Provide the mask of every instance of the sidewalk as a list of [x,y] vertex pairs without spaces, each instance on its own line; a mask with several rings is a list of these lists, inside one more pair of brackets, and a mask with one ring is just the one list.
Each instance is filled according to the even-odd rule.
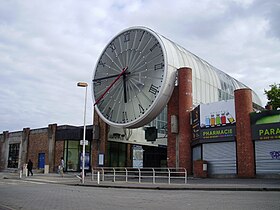
[[201,179],[189,177],[187,184],[173,183],[170,184],[166,183],[154,183],[142,181],[140,184],[136,181],[134,182],[116,181],[118,182],[108,181],[102,181],[98,184],[96,180],[92,181],[91,179],[91,175],[86,176],[84,185],[75,175],[75,173],[66,173],[63,178],[58,174],[54,173],[46,174],[35,174],[32,176],[27,177],[23,175],[21,180],[18,173],[8,173],[0,172],[0,180],[7,179],[15,179],[26,181],[61,184],[76,186],[96,187],[113,188],[145,189],[164,190],[194,190],[217,191],[280,191],[280,179],[276,179],[256,178],[252,179],[222,178],[209,178]]

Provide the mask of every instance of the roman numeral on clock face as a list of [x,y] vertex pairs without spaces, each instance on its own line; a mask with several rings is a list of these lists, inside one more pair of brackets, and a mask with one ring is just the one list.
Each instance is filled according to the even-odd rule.
[[141,42],[143,37],[145,33],[145,31],[143,31],[139,40],[139,42]]
[[158,89],[160,88],[152,84],[150,87],[149,92],[155,95],[159,92]]
[[150,48],[151,53],[159,44],[159,42],[155,44],[154,43],[153,47]]
[[103,62],[101,61],[103,60],[99,60],[98,65],[100,65],[104,67],[105,67],[105,64],[107,63]]
[[127,122],[128,121],[127,112],[125,111],[124,110],[122,114],[123,116],[123,122]]
[[157,63],[154,67],[154,70],[162,69],[164,66],[164,64],[162,63],[158,64]]
[[124,34],[124,42],[126,42],[130,41],[130,32],[128,32]]
[[144,114],[145,113],[145,109],[143,108],[141,104],[139,104],[139,109],[141,114]]
[[116,51],[116,48],[114,44],[115,43],[112,43],[108,46],[112,49],[112,53],[115,49]]
[[107,119],[111,119],[112,118],[113,110],[111,107],[109,107],[106,113],[106,115]]
[[101,81],[97,81],[99,80],[93,82],[94,86],[100,86],[101,85]]

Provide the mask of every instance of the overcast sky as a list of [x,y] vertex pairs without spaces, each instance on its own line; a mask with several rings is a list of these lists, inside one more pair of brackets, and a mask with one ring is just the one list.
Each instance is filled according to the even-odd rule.
[[[91,82],[94,67],[99,56],[110,39],[121,31],[132,26],[146,26],[166,37],[252,88],[260,96],[265,106],[266,100],[263,89],[269,89],[269,84],[280,83],[280,0],[274,0],[109,0],[17,0],[1,0],[0,7],[0,133],[5,130],[14,131],[21,130],[26,127],[35,128],[45,127],[50,123],[77,125],[83,125],[84,96],[85,89],[76,87],[78,81]],[[87,124],[92,124],[92,95],[89,87],[87,109]]]

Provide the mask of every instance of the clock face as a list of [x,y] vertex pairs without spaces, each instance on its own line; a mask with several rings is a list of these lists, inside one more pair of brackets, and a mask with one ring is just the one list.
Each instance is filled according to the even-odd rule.
[[159,98],[165,93],[162,90],[165,82],[166,72],[166,65],[165,54],[161,40],[156,35],[154,32],[145,28],[131,28],[122,32],[112,39],[103,51],[96,65],[93,77],[93,96],[95,109],[101,118],[107,123],[113,126],[120,127],[139,127],[145,125],[155,117],[161,110],[164,106],[158,104]]

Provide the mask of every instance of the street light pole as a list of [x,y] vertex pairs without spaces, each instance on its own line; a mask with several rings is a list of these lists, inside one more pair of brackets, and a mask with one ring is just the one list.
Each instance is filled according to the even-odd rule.
[[82,182],[84,185],[85,177],[85,145],[86,141],[85,143],[86,133],[86,112],[87,96],[87,88],[88,84],[85,82],[78,82],[77,85],[79,87],[85,87],[86,89],[85,93],[85,97],[84,114],[84,128],[83,135],[82,156]]

